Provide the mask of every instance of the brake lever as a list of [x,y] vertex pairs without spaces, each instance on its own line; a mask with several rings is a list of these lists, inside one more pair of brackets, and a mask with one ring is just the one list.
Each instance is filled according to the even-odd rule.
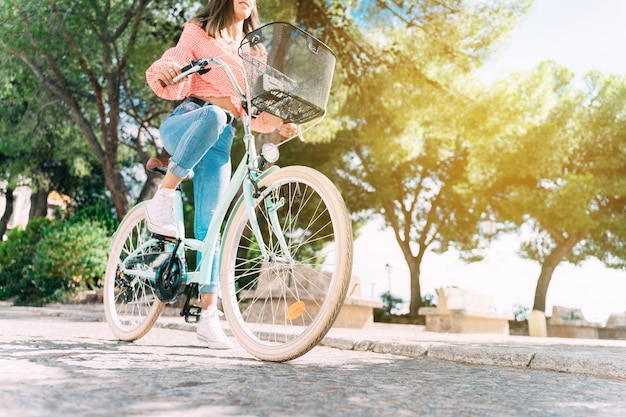
[[189,75],[193,73],[197,73],[201,75],[209,72],[212,68],[207,66],[210,62],[206,59],[201,60],[192,60],[191,63],[181,68],[181,74],[177,75],[173,80],[177,82]]

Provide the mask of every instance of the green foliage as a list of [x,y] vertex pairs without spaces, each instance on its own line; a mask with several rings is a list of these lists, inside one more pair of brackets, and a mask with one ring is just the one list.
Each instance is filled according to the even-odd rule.
[[389,291],[381,294],[380,298],[383,303],[383,307],[374,309],[374,321],[379,322],[386,322],[390,321],[391,316],[394,309],[400,304],[404,302],[403,298],[393,296]]
[[[82,136],[82,132],[72,117],[67,104],[59,95],[59,90],[44,82],[45,74],[29,69],[24,62],[32,54],[41,57],[44,53],[38,54],[36,48],[50,39],[52,34],[42,34],[43,28],[27,24],[15,33],[13,25],[21,26],[20,21],[37,13],[34,9],[44,9],[41,4],[30,2],[15,3],[9,0],[0,14],[16,14],[10,19],[1,19],[0,32],[11,32],[11,36],[0,35],[0,58],[3,62],[3,70],[0,74],[0,145],[0,160],[4,155],[0,177],[8,180],[10,184],[28,185],[33,192],[40,191],[43,196],[52,189],[71,197],[72,202],[82,207],[95,195],[102,195],[104,188],[104,179],[95,168],[98,163],[97,157]],[[67,62],[67,48],[63,48],[65,57],[61,69],[68,72],[71,84],[77,71]],[[48,54],[53,54],[57,49],[45,45],[41,48]],[[23,41],[31,35],[34,41],[25,45]],[[75,92],[76,85],[67,85],[67,89]],[[61,77],[51,76],[57,81]],[[27,48],[20,54],[20,48]],[[44,65],[47,71],[51,65]],[[61,2],[55,5],[62,8]],[[57,40],[57,44],[65,43]]]
[[112,234],[116,230],[118,223],[115,217],[112,205],[109,203],[101,202],[94,205],[88,206],[76,212],[72,217],[68,219],[68,223],[73,224],[79,224],[89,222],[94,222],[99,224],[108,234]]
[[560,257],[576,264],[589,256],[595,256],[610,266],[625,267],[626,252],[622,244],[624,236],[626,189],[623,172],[626,165],[625,131],[626,125],[623,115],[626,110],[626,78],[593,73],[586,75],[586,87],[581,90],[572,83],[572,76],[566,69],[550,62],[545,62],[529,73],[521,73],[495,84],[487,100],[493,106],[482,143],[478,143],[473,154],[478,182],[491,194],[490,204],[500,219],[529,227],[532,233],[528,234],[522,246],[522,255],[543,264],[562,243],[575,237],[577,245]]
[[32,299],[32,293],[36,292],[32,280],[33,257],[36,251],[37,244],[44,238],[46,228],[50,226],[51,222],[46,217],[30,221],[25,229],[14,229],[8,235],[6,241],[0,242],[0,299],[4,299],[13,297],[17,297],[18,303],[25,303]]
[[0,75],[0,135],[0,157],[2,164],[0,171],[0,178],[8,180],[11,185],[21,185],[27,178],[29,187],[34,190],[47,190],[56,189],[66,194],[61,184],[86,175],[82,167],[90,161],[89,151],[83,143],[77,140],[78,135],[71,122],[65,117],[59,117],[60,113],[67,112],[62,103],[39,87],[36,78],[19,66],[18,60],[7,57],[3,63],[3,71]]
[[[47,303],[64,301],[79,290],[99,286],[105,271],[110,233],[100,222],[87,220],[87,213],[83,212],[75,219],[61,223],[54,223],[46,219],[31,221],[25,230],[13,230],[9,235],[7,241],[0,243],[0,298],[16,297],[16,304],[39,305]],[[96,208],[95,213],[102,218],[107,218]]]
[[433,294],[429,293],[430,294],[425,294],[422,298],[422,305],[425,307],[436,307],[438,301],[438,297],[437,294]]
[[96,222],[74,223],[67,222],[52,228],[45,233],[45,238],[37,245],[33,265],[33,281],[35,286],[42,295],[42,302],[52,302],[61,301],[79,289],[92,288],[100,285],[106,266],[108,251],[109,233]]
[[[43,5],[39,2],[6,0],[0,10],[0,55],[20,63],[20,71],[36,80],[35,91],[42,91],[47,98],[41,102],[52,103],[56,117],[54,126],[61,126],[74,131],[68,144],[81,143],[83,149],[88,149],[102,173],[119,217],[125,213],[130,203],[129,189],[121,172],[125,165],[145,162],[157,146],[149,129],[152,120],[159,120],[169,103],[156,99],[146,84],[145,75],[147,63],[176,41],[169,36],[175,27],[180,32],[180,22],[185,20],[184,10],[198,8],[197,2],[161,0],[118,0],[104,3],[81,0],[60,0]],[[69,147],[53,146],[69,133],[54,128],[49,145],[35,148],[50,155],[49,149],[69,151]],[[54,165],[59,162],[59,157],[50,157]],[[20,76],[16,78],[20,83],[24,77]],[[69,161],[78,160],[75,155]],[[147,10],[150,3],[152,11]]]
[[514,307],[513,313],[516,321],[519,322],[525,321],[527,320],[530,309],[529,307],[518,304],[517,303]]

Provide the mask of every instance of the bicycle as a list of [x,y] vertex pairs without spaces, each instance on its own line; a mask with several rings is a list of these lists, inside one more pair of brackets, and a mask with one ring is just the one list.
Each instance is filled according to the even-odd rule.
[[[265,111],[298,125],[299,136],[324,118],[336,57],[329,48],[311,35],[288,23],[274,22],[258,28],[243,39],[239,48],[244,65],[245,94],[229,68],[219,57],[192,61],[178,77],[182,77],[220,66],[225,70],[248,112],[242,118],[246,151],[236,169],[213,217],[204,241],[184,237],[182,190],[177,188],[176,214],[179,239],[153,235],[147,230],[144,211],[146,202],[137,203],[125,216],[112,238],[104,283],[104,303],[106,319],[115,336],[122,341],[133,341],[145,335],[153,326],[168,303],[187,297],[180,313],[188,322],[198,322],[201,308],[190,304],[190,299],[199,284],[208,283],[212,261],[219,262],[222,307],[233,336],[248,353],[261,360],[282,362],[297,358],[316,346],[332,326],[344,302],[352,271],[352,231],[350,217],[340,193],[327,177],[312,168],[301,166],[279,167],[273,163],[278,159],[278,146],[267,142],[258,154],[250,128],[252,115]],[[193,251],[202,255],[194,271],[189,271],[185,255]],[[147,167],[164,172],[163,161],[152,160]]]

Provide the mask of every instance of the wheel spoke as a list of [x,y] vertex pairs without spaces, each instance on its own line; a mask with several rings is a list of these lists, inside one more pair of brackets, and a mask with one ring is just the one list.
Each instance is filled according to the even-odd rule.
[[137,209],[130,212],[127,218],[123,221],[114,237],[105,276],[105,310],[107,321],[114,334],[122,340],[134,340],[142,336],[149,331],[163,309],[164,304],[158,300],[155,294],[154,279],[154,270],[168,253],[166,245],[161,241],[154,239],[146,226],[143,210]]
[[[224,257],[222,261],[222,284],[224,307],[231,328],[242,345],[252,354],[266,360],[288,360],[304,354],[322,338],[336,317],[345,296],[350,277],[352,240],[349,218],[340,195],[328,180],[316,171],[301,167],[288,167],[278,172],[275,177],[268,177],[262,196],[256,199],[255,211],[261,232],[261,240],[253,234],[243,205],[233,214],[234,223],[224,241]],[[271,195],[271,204],[275,209],[289,253],[284,253],[272,224],[265,204],[267,195]],[[260,245],[264,245],[270,259],[262,259]]]

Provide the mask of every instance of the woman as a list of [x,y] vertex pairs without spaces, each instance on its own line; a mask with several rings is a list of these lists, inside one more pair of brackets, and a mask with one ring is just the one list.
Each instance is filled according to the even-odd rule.
[[[240,86],[244,86],[242,61],[237,52],[238,47],[244,36],[258,26],[258,17],[255,0],[210,0],[201,12],[185,25],[178,44],[164,53],[162,57],[151,65],[145,74],[149,85],[158,96],[170,100],[184,100],[161,125],[160,132],[165,149],[172,155],[165,178],[146,208],[147,225],[151,232],[165,236],[178,237],[173,215],[174,190],[183,179],[193,174],[195,209],[194,236],[200,240],[204,239],[219,198],[227,184],[230,176],[230,151],[235,130],[234,120],[244,112],[240,100],[222,68],[215,67],[205,74],[193,74],[175,84],[174,79],[191,60],[218,56],[230,66]],[[209,284],[200,288],[201,303],[203,311],[197,329],[198,337],[214,349],[232,349],[232,343],[225,335],[218,320],[222,313],[217,310],[218,292],[218,271],[214,263]],[[261,132],[270,132],[278,129],[282,136],[291,137],[297,132],[294,124],[284,124],[280,118],[264,113],[252,120],[252,129]]]

